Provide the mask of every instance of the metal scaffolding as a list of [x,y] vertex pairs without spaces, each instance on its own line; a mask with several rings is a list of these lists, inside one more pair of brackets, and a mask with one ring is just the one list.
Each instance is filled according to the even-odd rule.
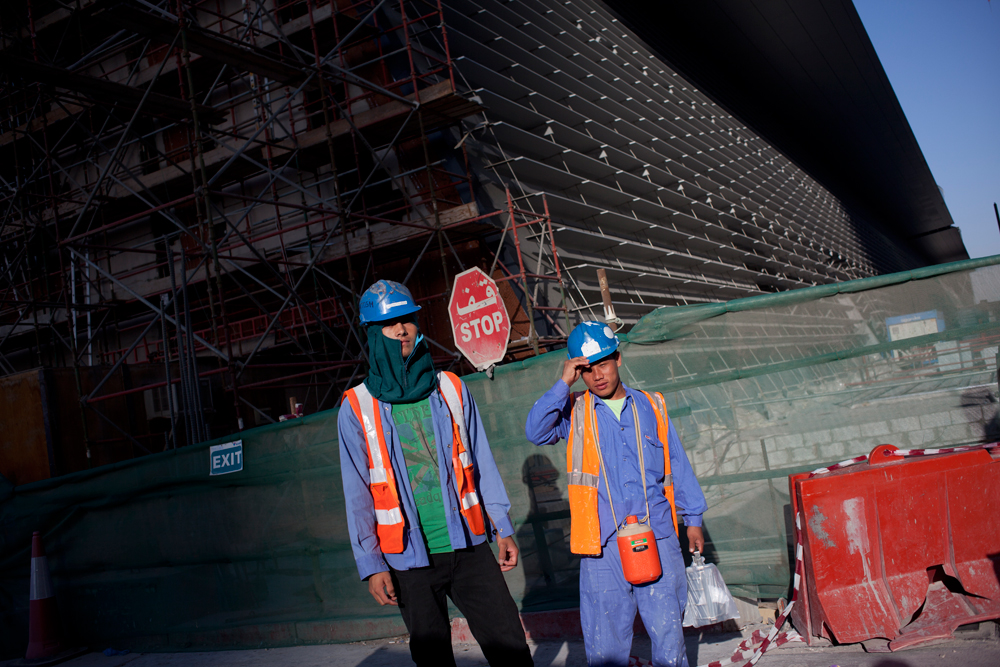
[[[440,4],[432,1],[214,0],[83,2],[71,10],[56,2],[33,0],[2,10],[4,45],[0,56],[3,72],[3,216],[0,226],[5,281],[0,309],[0,364],[4,375],[35,366],[72,369],[88,466],[123,456],[94,452],[113,443],[127,443],[130,456],[193,443],[276,419],[293,391],[313,411],[331,407],[364,370],[364,336],[353,324],[357,296],[386,262],[404,263],[407,280],[435,244],[442,272],[431,301],[447,293],[449,262],[464,262],[459,246],[481,235],[480,217],[463,151],[442,151],[443,131],[482,108],[468,96],[457,93]],[[459,359],[447,343],[434,350],[446,367]]]

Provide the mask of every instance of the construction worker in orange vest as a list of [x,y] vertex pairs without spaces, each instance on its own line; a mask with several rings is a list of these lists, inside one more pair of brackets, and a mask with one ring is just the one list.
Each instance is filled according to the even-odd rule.
[[[435,372],[427,342],[419,332],[415,314],[420,310],[405,285],[382,279],[366,290],[360,301],[360,323],[366,327],[370,373],[364,382],[346,391],[338,419],[341,466],[351,544],[361,578],[368,581],[370,593],[380,605],[398,605],[409,634],[411,655],[416,665],[431,667],[455,665],[446,597],[450,597],[467,620],[472,633],[492,666],[533,665],[516,606],[501,574],[517,566],[518,552],[509,515],[510,503],[488,443],[476,404],[466,385],[453,373]],[[499,565],[487,542],[495,536],[499,549]]]
[[[580,614],[589,666],[628,666],[636,611],[652,639],[653,666],[688,666],[682,627],[687,588],[684,565],[677,534],[676,514],[683,516],[690,551],[703,551],[702,515],[708,506],[667,412],[664,397],[627,387],[618,375],[622,360],[617,336],[602,322],[584,322],[573,329],[568,340],[568,356],[560,380],[534,404],[526,423],[526,437],[537,445],[553,445],[560,439],[567,440],[567,480],[571,517],[570,550],[580,556]],[[612,539],[630,515],[653,530],[661,574],[654,582],[633,585],[626,579],[618,540]],[[581,378],[588,391],[572,393],[570,387]]]

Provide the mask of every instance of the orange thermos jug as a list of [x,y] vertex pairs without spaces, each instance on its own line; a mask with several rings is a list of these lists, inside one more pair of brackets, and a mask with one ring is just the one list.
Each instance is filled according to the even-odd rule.
[[617,537],[617,542],[625,578],[629,583],[636,585],[656,581],[662,574],[655,537],[651,528],[646,524],[639,523],[636,515],[629,515],[626,519],[626,525],[618,530]]

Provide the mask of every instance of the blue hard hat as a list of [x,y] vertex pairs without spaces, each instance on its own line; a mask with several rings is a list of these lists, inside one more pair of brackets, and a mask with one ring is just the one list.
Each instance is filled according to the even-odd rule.
[[568,339],[568,358],[584,356],[592,363],[613,353],[619,346],[619,340],[608,325],[594,321],[586,321],[575,327]]
[[388,280],[379,280],[368,288],[361,297],[359,305],[359,318],[362,325],[383,321],[390,320],[419,311],[421,307],[416,305],[410,291],[400,283]]

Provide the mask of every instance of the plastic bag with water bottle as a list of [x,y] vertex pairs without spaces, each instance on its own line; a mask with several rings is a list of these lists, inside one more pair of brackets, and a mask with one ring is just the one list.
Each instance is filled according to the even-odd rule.
[[727,620],[740,618],[737,607],[720,573],[714,564],[707,564],[700,552],[694,551],[692,565],[685,570],[688,584],[687,602],[683,619],[683,627],[703,627]]

